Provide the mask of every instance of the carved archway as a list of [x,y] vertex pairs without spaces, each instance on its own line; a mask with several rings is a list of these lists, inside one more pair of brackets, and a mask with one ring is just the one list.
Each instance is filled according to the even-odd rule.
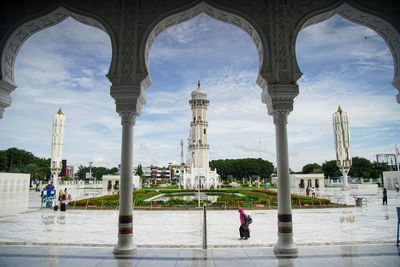
[[[305,17],[299,22],[295,30],[293,43],[295,43],[299,32],[306,27],[323,21],[337,14],[350,21],[367,27],[378,33],[386,42],[392,54],[394,66],[394,75],[392,84],[399,92],[397,95],[397,101],[400,105],[400,34],[397,29],[384,19],[380,17],[373,15],[355,8],[348,4],[344,3],[337,7],[331,7],[329,11],[324,10],[320,10]],[[292,47],[294,56],[295,54],[295,45]],[[299,67],[296,60],[297,69]]]
[[17,87],[14,76],[14,67],[16,58],[20,48],[27,39],[35,33],[59,23],[66,19],[67,17],[71,17],[84,24],[92,26],[102,30],[108,34],[111,40],[112,51],[113,50],[110,68],[110,73],[112,69],[114,69],[116,64],[114,55],[116,54],[115,36],[105,22],[99,22],[99,20],[92,18],[86,15],[82,15],[71,11],[64,7],[60,7],[47,14],[36,18],[22,24],[11,33],[6,42],[1,52],[0,69],[0,117],[1,119],[5,107],[10,106],[11,100],[10,93]]
[[257,80],[257,83],[262,83],[266,84],[266,80],[259,74],[271,69],[270,52],[270,48],[265,36],[262,36],[261,31],[258,29],[251,23],[242,16],[218,9],[204,2],[202,2],[184,11],[179,11],[176,13],[163,18],[156,22],[151,26],[149,31],[145,36],[144,43],[141,47],[141,56],[143,56],[142,62],[146,65],[143,67],[147,75],[145,79],[145,84],[150,86],[151,82],[149,74],[148,61],[149,53],[152,45],[158,35],[168,28],[193,18],[202,13],[203,13],[215,19],[238,27],[244,30],[252,39],[256,47],[259,58],[259,72]]

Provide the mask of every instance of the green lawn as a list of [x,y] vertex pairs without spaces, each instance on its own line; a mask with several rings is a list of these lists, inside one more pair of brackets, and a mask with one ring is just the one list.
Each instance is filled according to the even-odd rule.
[[[206,192],[210,195],[219,195],[218,199],[215,203],[211,203],[208,201],[201,201],[201,204],[206,203],[209,207],[218,208],[233,208],[237,207],[274,209],[277,208],[277,193],[269,190],[255,189],[218,189],[214,190],[202,190],[202,192]],[[168,201],[145,201],[145,200],[163,193],[172,193],[197,192],[194,190],[151,190],[142,189],[133,192],[133,206],[138,207],[161,207],[180,207],[184,208],[191,207],[196,207],[198,204],[198,200],[187,201],[179,199],[172,199]],[[70,201],[69,205],[71,207],[107,208],[117,208],[119,204],[119,195],[115,194],[116,195],[110,195],[74,201]],[[336,205],[331,203],[329,199],[322,199],[311,197],[301,196],[292,194],[292,205],[294,208],[307,207],[322,207]],[[231,193],[238,193],[244,196],[218,194],[218,192]]]

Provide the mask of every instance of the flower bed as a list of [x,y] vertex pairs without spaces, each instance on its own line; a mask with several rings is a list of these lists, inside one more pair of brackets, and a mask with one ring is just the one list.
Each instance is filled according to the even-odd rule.
[[[201,200],[201,204],[205,203],[209,206],[215,208],[233,208],[237,207],[254,208],[260,208],[273,209],[277,208],[277,193],[273,191],[256,189],[257,190],[229,189],[225,190],[221,189],[214,189],[200,191],[209,195],[218,195],[219,197],[215,203],[205,200]],[[138,190],[133,192],[133,207],[149,207],[153,208],[160,207],[197,207],[198,203],[198,200],[192,200],[188,201],[180,199],[171,199],[167,201],[144,201],[146,200],[163,193],[194,193],[198,191],[194,190]],[[115,194],[92,198],[84,199],[76,201],[71,201],[69,204],[70,207],[84,208],[117,208],[119,204],[119,195]],[[301,196],[292,194],[291,197],[292,203],[292,207],[296,208],[307,207],[318,207],[335,206],[327,199],[322,199],[313,197]],[[242,195],[243,196],[234,195],[234,193]]]

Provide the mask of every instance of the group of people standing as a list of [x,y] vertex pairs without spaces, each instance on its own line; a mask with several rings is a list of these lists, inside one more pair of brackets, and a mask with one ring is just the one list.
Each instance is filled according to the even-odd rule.
[[316,191],[314,187],[310,188],[311,187],[307,186],[306,191],[306,195],[309,196],[311,191],[312,195],[312,197],[315,197],[316,195]]
[[[60,189],[58,197],[60,210],[62,211],[66,211],[66,207],[68,202],[72,200],[72,198],[70,194],[68,194],[68,191],[66,187],[64,190]],[[55,206],[54,210],[58,210],[56,209],[59,207]]]

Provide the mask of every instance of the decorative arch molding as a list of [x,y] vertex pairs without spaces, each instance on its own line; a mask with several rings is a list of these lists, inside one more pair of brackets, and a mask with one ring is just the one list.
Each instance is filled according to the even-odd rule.
[[[265,69],[271,69],[269,52],[270,51],[269,44],[265,40],[260,32],[247,20],[242,16],[226,11],[224,11],[219,8],[214,7],[207,3],[202,2],[184,11],[180,11],[172,15],[166,17],[162,19],[153,26],[151,28],[149,33],[145,35],[143,49],[142,49],[144,58],[146,73],[148,73],[148,58],[151,47],[158,35],[168,28],[191,19],[202,13],[203,13],[217,20],[234,25],[244,30],[252,39],[256,47],[259,58],[259,72],[266,64],[269,66]],[[265,82],[264,78],[259,75],[256,81]],[[145,78],[149,81],[145,84],[151,85],[151,81],[149,75]]]
[[[385,40],[391,51],[393,59],[394,69],[394,75],[392,84],[399,92],[396,97],[399,104],[400,104],[400,33],[393,25],[383,18],[373,14],[375,12],[362,11],[354,7],[347,3],[344,3],[338,6],[331,6],[327,12],[325,9],[310,14],[299,21],[295,30],[293,43],[295,43],[299,32],[306,27],[323,21],[336,14],[337,14],[352,22],[365,26],[377,32]],[[295,55],[295,46],[293,46],[293,52]],[[299,68],[296,60],[297,69]]]
[[[58,7],[57,9],[43,16],[38,17],[34,19],[24,23],[14,30],[7,40],[1,52],[1,60],[0,64],[1,68],[1,75],[0,77],[3,82],[7,83],[15,89],[16,87],[14,76],[14,66],[17,54],[22,45],[30,36],[39,31],[52,26],[61,22],[68,17],[71,17],[84,24],[92,26],[102,30],[109,35],[112,43],[112,47],[114,47],[115,41],[114,35],[110,29],[104,22],[101,23],[97,20],[86,15],[82,15],[72,11],[64,7]],[[112,58],[110,69],[115,65]]]

